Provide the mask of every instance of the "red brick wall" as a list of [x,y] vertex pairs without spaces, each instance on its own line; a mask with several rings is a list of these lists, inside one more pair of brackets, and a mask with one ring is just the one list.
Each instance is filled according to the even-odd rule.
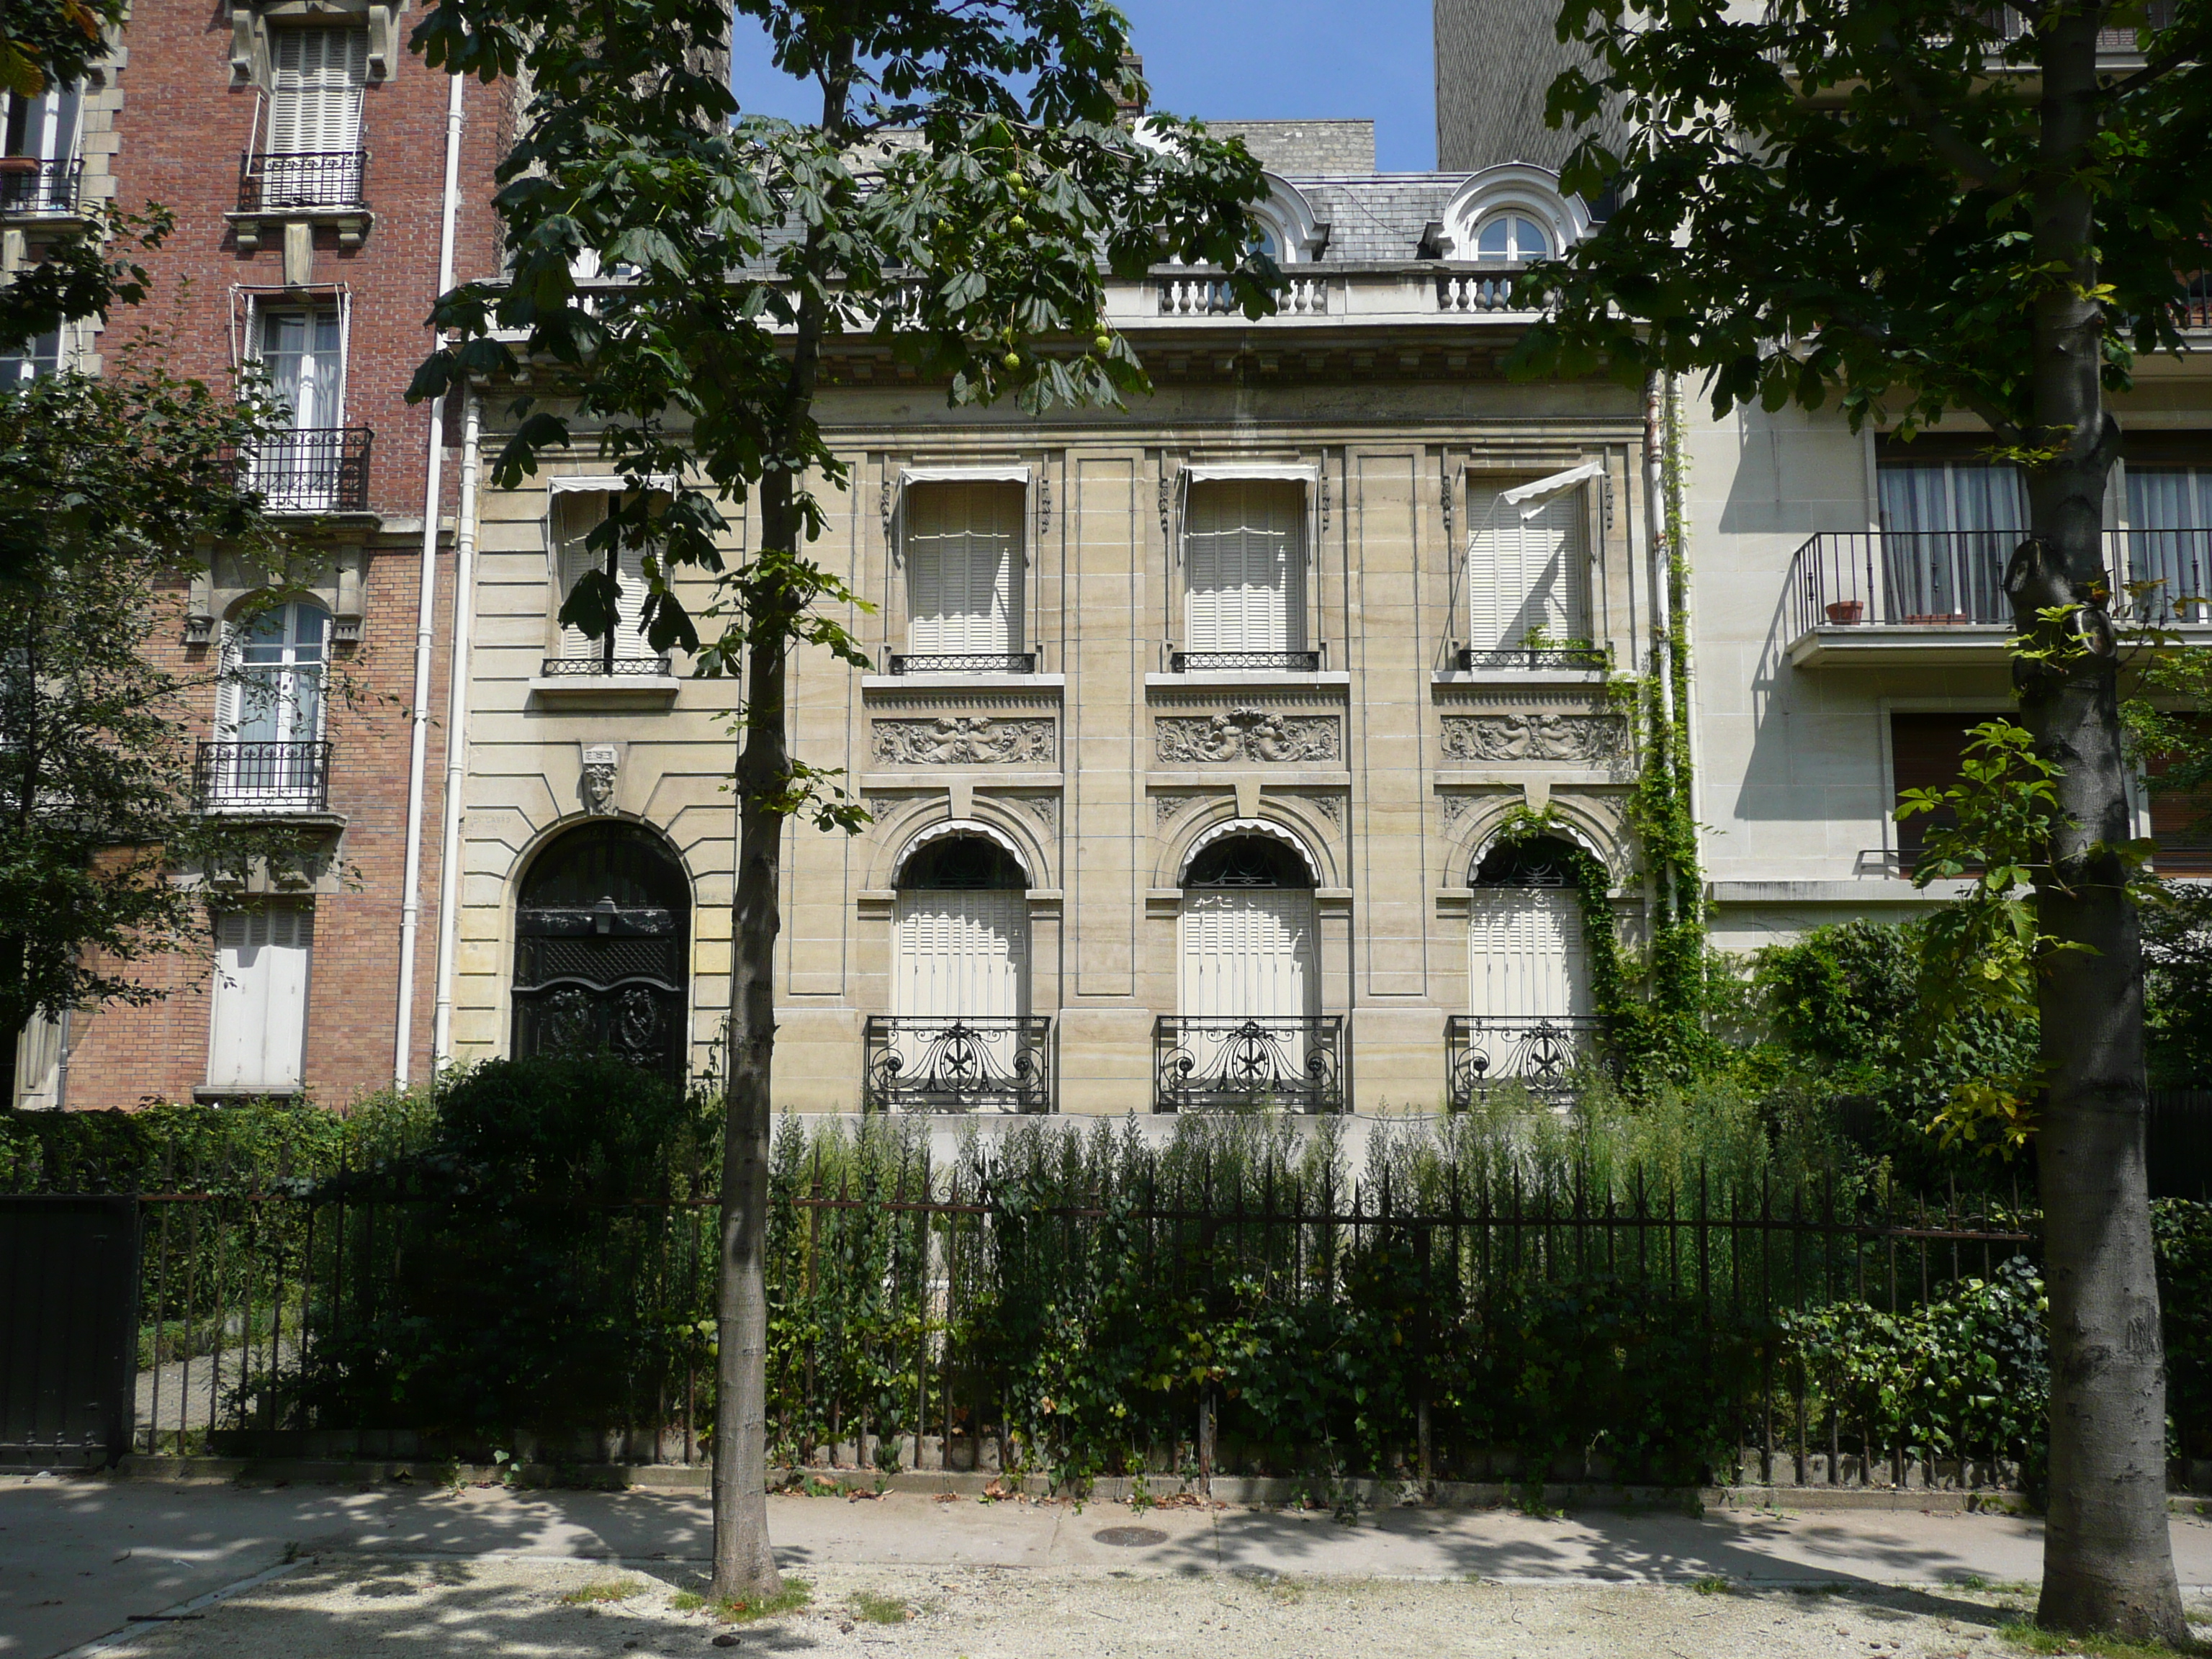
[[[331,809],[347,819],[337,849],[353,883],[316,897],[305,1075],[316,1098],[335,1105],[392,1081],[428,410],[405,404],[404,391],[430,343],[425,320],[437,286],[448,81],[404,52],[364,95],[362,122],[373,229],[356,250],[340,249],[334,229],[317,231],[313,283],[343,285],[349,298],[346,421],[374,431],[369,506],[386,523],[371,539],[364,574],[362,641],[334,652],[336,671],[357,681],[364,700],[330,709]],[[125,39],[114,167],[122,208],[159,201],[178,214],[178,232],[147,263],[155,283],[147,319],[172,331],[178,371],[219,380],[229,375],[241,311],[236,290],[283,283],[282,235],[243,255],[223,215],[236,204],[239,154],[255,144],[256,91],[230,86],[228,12],[175,0],[137,0]],[[170,994],[147,1009],[115,1006],[74,1017],[66,1091],[72,1108],[130,1106],[149,1097],[184,1098],[207,1077],[210,970],[204,958],[179,956],[144,965],[137,976]],[[450,533],[440,544],[413,1020],[413,1074],[427,1074],[432,1025],[452,575]],[[507,141],[507,88],[466,83],[455,270],[464,278],[498,269],[490,174]],[[458,498],[458,431],[447,428],[441,517],[453,514]],[[209,651],[176,646],[180,667],[205,672]],[[212,723],[212,692],[200,714]]]

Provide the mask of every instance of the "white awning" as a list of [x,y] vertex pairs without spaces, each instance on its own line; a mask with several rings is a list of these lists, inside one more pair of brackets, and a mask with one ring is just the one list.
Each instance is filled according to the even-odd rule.
[[902,467],[900,473],[901,489],[917,483],[949,483],[1002,482],[1028,484],[1031,470],[1024,464],[935,465]]
[[1251,463],[1212,463],[1185,465],[1180,475],[1185,483],[1218,480],[1262,480],[1292,481],[1311,485],[1318,483],[1318,468],[1313,464],[1273,462]]
[[[627,477],[622,475],[562,475],[550,477],[545,483],[550,494],[569,492],[621,493],[632,488]],[[647,476],[647,489],[673,492],[678,484],[673,475],[655,474]]]
[[940,820],[922,829],[911,838],[895,863],[895,880],[918,851],[933,842],[954,837],[974,836],[990,842],[1008,854],[1028,880],[1034,884],[1034,873],[1030,871],[1029,860],[1015,840],[1004,830],[974,817]]
[[[1588,480],[1602,477],[1606,465],[1601,460],[1590,460],[1574,467],[1500,493],[1502,501],[1517,505],[1539,500]],[[1541,507],[1523,507],[1522,518],[1533,517]]]
[[1297,832],[1279,822],[1256,818],[1234,818],[1211,827],[1195,837],[1184,854],[1178,882],[1187,880],[1190,868],[1202,851],[1218,842],[1236,836],[1259,836],[1287,846],[1298,855],[1318,885],[1322,878],[1322,866],[1314,852]]

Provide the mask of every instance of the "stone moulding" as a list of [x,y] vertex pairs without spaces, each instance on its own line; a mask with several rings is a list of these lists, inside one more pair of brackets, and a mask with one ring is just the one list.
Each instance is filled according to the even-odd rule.
[[1214,715],[1160,716],[1156,719],[1157,756],[1160,763],[1210,764],[1240,761],[1271,763],[1296,763],[1340,760],[1343,753],[1340,719],[1334,715],[1284,715],[1254,708],[1243,708]]
[[1581,764],[1611,763],[1621,757],[1626,748],[1626,724],[1618,716],[1560,714],[1447,715],[1442,720],[1442,749],[1446,758],[1488,763],[1540,762]]
[[1057,752],[1054,720],[1040,718],[998,719],[988,716],[948,716],[933,719],[872,720],[870,752],[875,760],[896,765],[912,766],[1053,763]]

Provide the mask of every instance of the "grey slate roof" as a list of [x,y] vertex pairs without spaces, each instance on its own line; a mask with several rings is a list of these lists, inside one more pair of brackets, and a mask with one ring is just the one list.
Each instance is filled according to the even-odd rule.
[[1316,218],[1331,225],[1330,235],[1322,256],[1324,264],[1411,260],[1417,258],[1425,224],[1441,218],[1446,204],[1469,175],[1457,173],[1375,174],[1364,178],[1291,178],[1287,179],[1308,201]]

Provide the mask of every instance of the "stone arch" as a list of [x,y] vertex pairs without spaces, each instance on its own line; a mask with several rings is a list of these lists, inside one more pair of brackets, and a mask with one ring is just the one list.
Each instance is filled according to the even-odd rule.
[[900,872],[917,848],[944,836],[969,833],[993,842],[1015,859],[1032,888],[1050,888],[1059,884],[1048,844],[1036,833],[1036,825],[1003,803],[980,795],[973,799],[966,817],[950,817],[944,795],[908,800],[877,817],[866,885],[878,891],[896,888]]
[[1325,834],[1288,803],[1263,799],[1258,816],[1240,817],[1232,803],[1223,801],[1191,817],[1162,845],[1152,884],[1159,889],[1182,886],[1192,860],[1206,846],[1233,835],[1251,834],[1277,840],[1290,848],[1305,863],[1317,889],[1344,885]]

